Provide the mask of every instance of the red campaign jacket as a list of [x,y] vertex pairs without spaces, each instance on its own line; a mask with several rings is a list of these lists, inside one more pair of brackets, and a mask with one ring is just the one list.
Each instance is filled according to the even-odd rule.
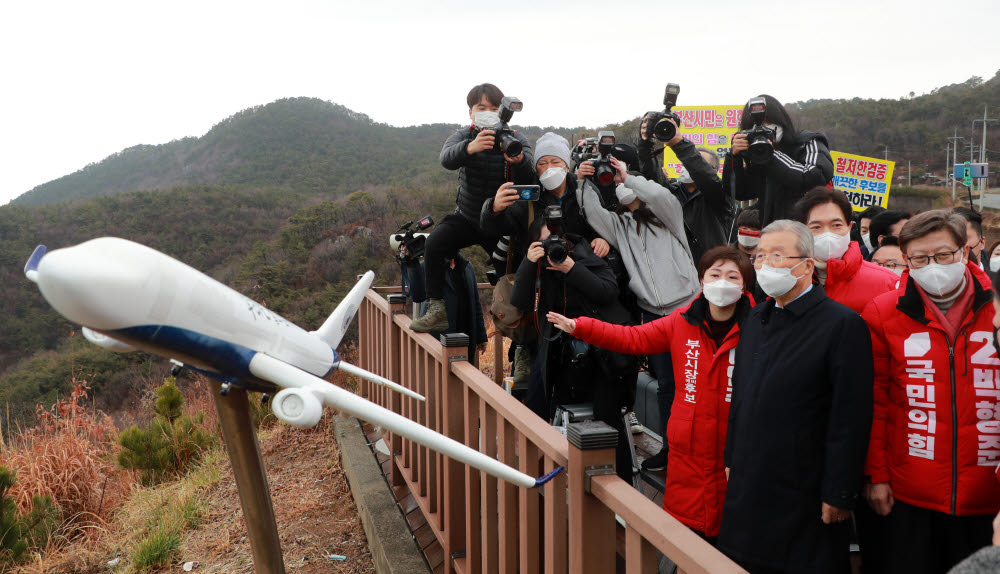
[[577,318],[573,336],[600,347],[617,352],[635,354],[671,353],[676,386],[666,437],[669,448],[664,504],[664,509],[685,525],[710,537],[718,536],[727,484],[724,463],[724,453],[732,387],[731,377],[739,334],[739,323],[754,304],[752,296],[747,292],[736,306],[737,322],[717,349],[707,329],[708,303],[701,294],[691,304],[655,321],[633,327],[611,324],[585,317]]
[[972,306],[952,343],[933,312],[925,308],[915,281],[909,280],[909,271],[903,273],[898,290],[876,297],[862,313],[871,331],[875,372],[874,416],[866,467],[871,483],[890,483],[895,498],[918,507],[955,515],[996,514],[1000,508],[1000,488],[994,471],[1000,462],[1000,364],[993,342],[993,308],[989,277],[975,265],[969,264],[974,292]]
[[829,298],[850,308],[860,314],[868,303],[875,297],[884,293],[895,290],[900,283],[900,277],[893,272],[878,265],[864,260],[858,242],[851,242],[847,250],[841,259],[832,259],[827,262],[827,279],[823,286]]

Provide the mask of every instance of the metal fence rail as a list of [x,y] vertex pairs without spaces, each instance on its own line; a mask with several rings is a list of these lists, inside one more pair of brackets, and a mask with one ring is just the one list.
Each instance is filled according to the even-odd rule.
[[[358,313],[360,366],[397,382],[427,397],[422,403],[364,381],[360,391],[371,400],[535,477],[565,465],[566,470],[539,490],[516,487],[444,457],[396,435],[385,436],[392,454],[391,484],[408,486],[444,551],[444,571],[463,573],[612,573],[623,563],[627,573],[656,573],[657,549],[689,573],[743,572],[743,570],[615,475],[589,476],[588,468],[614,464],[614,449],[583,450],[575,446],[466,360],[467,346],[445,347],[430,335],[413,333],[402,302],[389,302],[372,289]],[[624,543],[620,543],[616,514],[625,521]]]

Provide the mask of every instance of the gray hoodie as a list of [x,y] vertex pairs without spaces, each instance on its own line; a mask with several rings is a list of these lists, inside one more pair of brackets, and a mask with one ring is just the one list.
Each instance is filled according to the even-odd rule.
[[597,190],[589,180],[578,186],[576,191],[579,203],[588,222],[598,234],[619,251],[623,263],[629,274],[629,285],[642,309],[663,316],[689,302],[700,290],[700,284],[685,233],[682,206],[676,197],[666,188],[641,176],[629,175],[624,185],[633,191],[666,227],[662,228],[642,225],[639,232],[630,212],[619,215],[606,209],[601,205]]

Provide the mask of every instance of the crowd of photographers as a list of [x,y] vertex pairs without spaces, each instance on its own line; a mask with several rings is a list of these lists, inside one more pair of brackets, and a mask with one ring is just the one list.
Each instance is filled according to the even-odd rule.
[[[490,312],[494,326],[512,339],[514,393],[548,423],[564,405],[590,404],[593,417],[619,430],[616,471],[628,483],[635,478],[628,438],[637,377],[642,362],[656,380],[662,450],[643,462],[645,471],[665,471],[664,509],[751,572],[849,572],[849,548],[860,548],[863,572],[974,572],[1000,565],[1000,547],[990,547],[1000,506],[1000,359],[997,352],[999,241],[987,248],[980,213],[962,208],[913,214],[873,207],[856,215],[846,195],[830,186],[834,169],[825,135],[797,130],[782,104],[768,95],[750,99],[724,159],[687,141],[674,106],[679,89],[668,84],[664,110],[645,114],[634,146],[619,142],[611,131],[572,144],[558,134],[546,133],[533,143],[508,125],[521,102],[484,83],[467,94],[471,125],[452,134],[441,151],[442,166],[460,172],[456,207],[422,240],[408,226],[399,237],[414,298],[427,299],[426,312],[410,324],[414,332],[470,332],[470,355],[485,338],[471,267],[457,250],[479,244],[492,261],[495,290]],[[669,147],[684,166],[679,178],[668,178],[659,154]],[[415,267],[422,250],[425,268]]]

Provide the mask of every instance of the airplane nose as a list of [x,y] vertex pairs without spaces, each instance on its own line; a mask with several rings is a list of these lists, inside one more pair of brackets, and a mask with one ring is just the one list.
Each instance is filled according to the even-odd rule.
[[71,321],[94,329],[103,330],[129,327],[130,305],[136,304],[135,295],[141,293],[149,276],[135,265],[128,265],[104,254],[87,243],[73,247],[55,250],[46,254],[38,263],[34,279],[45,299],[59,312]]

